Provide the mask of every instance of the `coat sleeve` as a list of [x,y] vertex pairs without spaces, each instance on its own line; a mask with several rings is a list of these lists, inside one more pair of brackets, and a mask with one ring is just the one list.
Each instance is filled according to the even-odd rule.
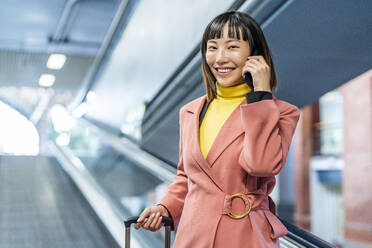
[[180,129],[179,144],[179,162],[177,168],[177,174],[175,175],[173,183],[168,187],[167,192],[164,196],[159,203],[160,204],[166,207],[171,216],[174,220],[180,216],[183,209],[184,203],[185,198],[188,191],[188,178],[184,170],[183,158],[182,151],[182,141],[183,137],[182,132],[182,125],[181,120],[182,122],[181,111],[180,112]]
[[244,131],[245,131],[242,151],[239,158],[239,163],[250,175],[262,177],[275,175],[279,173],[281,169],[285,164],[290,145],[300,114],[300,110],[295,106],[286,102],[278,100],[278,104],[273,100],[268,99],[241,105],[241,119]]

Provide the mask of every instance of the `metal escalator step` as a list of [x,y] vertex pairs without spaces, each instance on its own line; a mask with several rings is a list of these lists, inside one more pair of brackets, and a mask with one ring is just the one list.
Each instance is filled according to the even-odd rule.
[[94,212],[76,187],[53,158],[24,156],[1,156],[0,161],[0,248],[21,248],[36,247],[40,248],[59,247],[80,248],[91,247],[118,247],[116,243],[108,233],[95,215]]

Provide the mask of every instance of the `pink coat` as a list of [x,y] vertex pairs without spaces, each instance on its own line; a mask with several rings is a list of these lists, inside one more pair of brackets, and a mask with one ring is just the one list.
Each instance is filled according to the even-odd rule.
[[[199,115],[207,96],[203,96],[183,106],[180,112],[180,146],[178,170],[173,183],[169,187],[167,193],[159,203],[167,207],[174,219],[180,217],[174,247],[179,248],[207,247],[224,248],[238,248],[243,247],[256,248],[279,247],[278,237],[284,236],[287,232],[286,228],[277,218],[275,214],[275,206],[268,194],[273,190],[275,183],[274,175],[278,174],[285,163],[288,151],[301,111],[295,106],[279,99],[274,96],[272,100],[265,100],[247,104],[245,100],[234,110],[222,127],[205,159],[201,153],[199,141]],[[253,203],[252,209],[248,215],[240,219],[232,219],[227,213],[241,214],[250,208],[249,200],[242,198],[232,198],[231,195],[237,193],[245,193]]]

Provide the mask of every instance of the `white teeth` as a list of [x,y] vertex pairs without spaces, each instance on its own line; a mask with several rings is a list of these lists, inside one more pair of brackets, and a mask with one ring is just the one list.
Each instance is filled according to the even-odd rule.
[[218,68],[217,71],[219,72],[223,72],[224,73],[225,72],[229,72],[233,70],[231,69],[222,69]]

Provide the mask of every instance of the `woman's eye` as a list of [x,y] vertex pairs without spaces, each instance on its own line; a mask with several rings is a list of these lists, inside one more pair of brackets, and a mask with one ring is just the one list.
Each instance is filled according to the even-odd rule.
[[233,45],[231,46],[227,47],[230,49],[239,48],[238,46]]
[[213,46],[210,46],[209,45],[208,50],[215,50],[217,48]]

